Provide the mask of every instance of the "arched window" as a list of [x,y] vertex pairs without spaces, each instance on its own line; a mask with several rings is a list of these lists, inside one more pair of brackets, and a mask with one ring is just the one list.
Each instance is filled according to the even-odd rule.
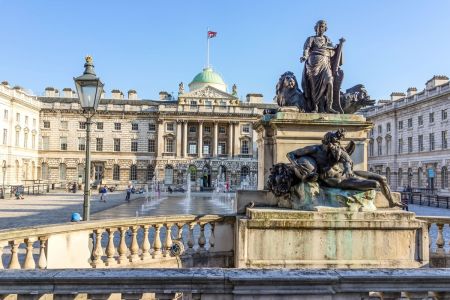
[[378,156],[382,156],[382,139],[380,136],[377,140],[377,154]]
[[154,169],[153,165],[148,165],[147,168],[147,177],[146,175],[147,181],[151,181],[153,179],[154,175]]
[[369,156],[372,157],[374,156],[374,142],[372,138],[369,142]]
[[245,179],[247,178],[250,179],[249,177],[250,173],[250,170],[248,166],[242,166],[241,169],[240,174],[241,172],[241,182]]
[[62,180],[66,180],[66,165],[64,164],[60,164],[59,167],[59,179]]
[[118,180],[116,181],[120,180],[120,166],[117,164],[116,163],[113,167],[113,180]]
[[137,180],[137,167],[134,163],[132,166],[131,164],[130,171],[130,180]]
[[403,185],[403,176],[402,169],[400,168],[398,169],[397,178],[397,187],[402,187]]
[[50,179],[49,178],[49,168],[47,163],[42,163],[41,172],[41,179],[46,180]]
[[417,185],[420,189],[422,186],[422,176],[423,172],[422,168],[419,167],[417,173]]
[[386,167],[386,177],[388,185],[392,184],[391,183],[391,172],[389,167]]
[[174,172],[173,167],[170,165],[166,165],[165,169],[164,178],[164,183],[167,184],[173,184],[173,176]]
[[447,189],[448,187],[448,179],[449,181],[448,175],[448,171],[446,166],[443,166],[441,170],[441,188],[443,189]]
[[407,174],[408,178],[408,186],[411,187],[412,187],[413,183],[413,173],[412,168],[408,168]]
[[195,182],[197,177],[197,169],[194,165],[190,165],[192,166],[189,166],[188,171],[190,174],[190,180],[193,182]]

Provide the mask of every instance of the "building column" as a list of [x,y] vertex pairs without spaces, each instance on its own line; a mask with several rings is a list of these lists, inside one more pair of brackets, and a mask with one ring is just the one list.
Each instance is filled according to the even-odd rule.
[[213,144],[213,157],[217,157],[218,150],[218,122],[214,122],[214,127]]
[[187,131],[188,125],[188,121],[184,121],[183,124],[184,128],[183,129],[183,152],[183,157],[187,158],[188,157],[187,152],[187,138],[188,134]]
[[164,146],[163,136],[164,126],[163,120],[158,120],[158,124],[157,139],[157,148],[155,149],[157,153],[157,157],[162,157],[163,155],[161,154],[165,151]]
[[231,121],[229,124],[228,132],[229,136],[228,149],[228,155],[231,159],[233,156],[233,124]]
[[239,122],[235,122],[233,128],[234,126],[234,157],[238,157],[240,154],[240,138],[239,140],[240,134],[240,124]]
[[198,157],[201,158],[203,157],[203,125],[203,121],[201,121],[199,122],[198,139]]
[[178,141],[176,143],[176,157],[181,157],[182,153],[181,151],[182,149],[182,122],[179,120],[178,119],[176,125],[177,123],[176,140],[174,141]]

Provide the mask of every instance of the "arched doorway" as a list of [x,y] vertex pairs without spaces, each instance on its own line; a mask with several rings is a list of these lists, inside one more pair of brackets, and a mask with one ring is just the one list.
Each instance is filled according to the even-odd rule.
[[210,165],[206,164],[203,168],[202,185],[203,187],[207,187],[207,188],[211,187],[211,169]]

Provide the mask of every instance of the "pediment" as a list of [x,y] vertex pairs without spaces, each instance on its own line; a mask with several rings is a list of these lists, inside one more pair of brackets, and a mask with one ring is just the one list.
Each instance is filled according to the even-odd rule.
[[211,86],[206,86],[206,87],[187,93],[186,93],[179,95],[179,98],[199,98],[218,99],[231,99],[229,100],[238,99],[236,97]]

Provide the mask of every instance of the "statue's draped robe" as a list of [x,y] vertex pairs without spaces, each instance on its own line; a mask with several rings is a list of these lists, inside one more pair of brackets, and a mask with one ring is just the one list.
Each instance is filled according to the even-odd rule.
[[[333,77],[331,67],[331,58],[334,54],[333,50],[329,49],[332,45],[328,37],[324,36],[322,38],[315,36],[311,36],[306,41],[304,47],[304,54],[308,57],[305,63],[302,80],[302,87],[309,106],[312,111],[314,111],[316,105],[323,104],[324,106],[327,101],[327,93],[333,92]],[[323,106],[318,108],[320,113],[324,108]]]

